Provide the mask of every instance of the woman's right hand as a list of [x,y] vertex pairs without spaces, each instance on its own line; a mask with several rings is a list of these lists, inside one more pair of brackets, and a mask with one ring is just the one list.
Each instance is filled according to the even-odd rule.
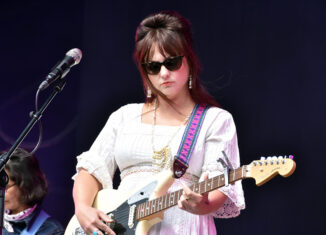
[[91,207],[87,205],[79,205],[75,213],[78,220],[81,226],[86,233],[86,234],[90,235],[97,234],[93,232],[97,232],[98,235],[102,235],[106,234],[115,235],[114,231],[109,228],[104,222],[108,223],[113,222],[113,220],[109,218],[106,214],[99,210],[95,208]]
[[111,234],[115,234],[104,222],[108,223],[113,222],[106,214],[99,210],[91,206],[98,191],[102,189],[102,186],[99,181],[85,170],[81,169],[76,177],[73,189],[73,195],[75,206],[75,214],[82,228],[83,228],[87,235],[92,235],[99,234],[97,235]]

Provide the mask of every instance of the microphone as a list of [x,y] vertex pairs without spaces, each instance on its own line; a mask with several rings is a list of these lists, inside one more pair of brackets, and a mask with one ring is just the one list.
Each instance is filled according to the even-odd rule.
[[58,79],[61,79],[65,77],[68,72],[69,72],[71,67],[79,63],[82,57],[82,53],[80,49],[76,48],[69,50],[66,54],[66,55],[62,61],[57,63],[57,64],[51,72],[47,75],[45,80],[40,84],[39,89],[39,90],[43,90],[47,88],[50,84]]

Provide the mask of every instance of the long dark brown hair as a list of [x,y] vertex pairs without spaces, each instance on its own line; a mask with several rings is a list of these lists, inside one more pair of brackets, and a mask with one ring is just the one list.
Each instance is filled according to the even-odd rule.
[[211,106],[220,106],[209,93],[202,86],[199,78],[200,68],[199,62],[193,48],[193,43],[191,27],[189,21],[175,11],[163,11],[158,13],[150,15],[141,22],[136,31],[135,42],[134,59],[139,69],[143,82],[145,94],[148,86],[153,92],[152,97],[146,99],[146,103],[151,103],[155,98],[157,94],[167,100],[166,96],[155,88],[151,83],[146,72],[142,67],[142,63],[148,61],[151,56],[153,45],[157,45],[161,54],[165,56],[176,56],[183,55],[187,60],[190,69],[189,74],[192,78],[192,89],[190,90],[190,94],[195,103],[205,104]]

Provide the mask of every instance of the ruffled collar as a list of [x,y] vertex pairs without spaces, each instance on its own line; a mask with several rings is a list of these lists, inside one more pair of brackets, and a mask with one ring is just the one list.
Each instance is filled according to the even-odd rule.
[[33,207],[29,208],[26,209],[16,214],[10,214],[10,210],[5,210],[4,219],[7,221],[18,221],[23,219],[27,217],[31,214],[33,213],[37,206],[37,204],[36,203]]
[[37,207],[37,205],[36,203],[33,207],[29,208],[26,209],[16,214],[12,214],[11,215],[10,210],[5,210],[4,217],[4,226],[8,232],[14,232],[14,230],[10,222],[18,222],[23,220],[33,213]]

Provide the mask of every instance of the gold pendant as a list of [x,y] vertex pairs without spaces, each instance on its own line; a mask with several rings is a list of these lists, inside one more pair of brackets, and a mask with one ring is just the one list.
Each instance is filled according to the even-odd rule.
[[170,161],[171,151],[169,147],[170,146],[166,146],[159,151],[154,151],[153,158],[153,165],[157,166],[161,168],[166,168]]

